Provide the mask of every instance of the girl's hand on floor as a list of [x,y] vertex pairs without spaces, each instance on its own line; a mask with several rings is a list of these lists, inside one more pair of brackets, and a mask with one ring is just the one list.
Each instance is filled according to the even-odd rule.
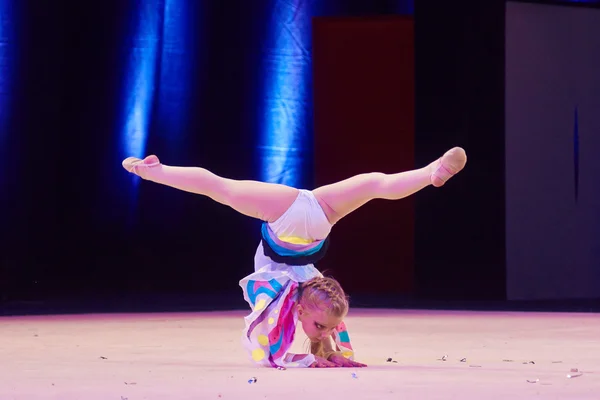
[[321,357],[315,356],[315,361],[312,365],[311,363],[311,368],[328,368],[337,367],[337,365],[336,364]]
[[349,359],[345,357],[340,353],[335,353],[331,355],[330,355],[328,359],[328,360],[336,365],[336,366],[341,367],[367,367],[367,365]]

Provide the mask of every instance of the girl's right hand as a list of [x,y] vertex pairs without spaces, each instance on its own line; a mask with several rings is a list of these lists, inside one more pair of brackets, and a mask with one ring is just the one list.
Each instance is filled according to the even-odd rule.
[[331,354],[328,359],[329,361],[334,363],[336,366],[341,367],[359,367],[357,368],[367,367],[367,365],[348,359],[338,352]]
[[314,368],[326,368],[337,367],[337,365],[321,357],[315,356],[315,362],[309,367]]

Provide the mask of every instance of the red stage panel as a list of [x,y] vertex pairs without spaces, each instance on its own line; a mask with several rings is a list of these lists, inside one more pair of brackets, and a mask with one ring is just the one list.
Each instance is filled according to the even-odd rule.
[[[364,172],[378,172],[393,173],[414,168],[414,24],[412,18],[399,16],[379,18],[317,18],[313,20],[314,114],[315,130],[315,170],[317,187]],[[328,256],[318,264],[321,270],[330,270],[350,292],[383,292],[409,293],[413,290],[414,250],[414,203],[412,197],[397,201],[376,200],[369,203],[338,223],[334,228]]]

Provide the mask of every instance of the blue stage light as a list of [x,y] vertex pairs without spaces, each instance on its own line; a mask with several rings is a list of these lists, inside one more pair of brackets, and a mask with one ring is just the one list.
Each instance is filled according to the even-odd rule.
[[261,171],[260,179],[267,182],[284,184],[297,187],[303,182],[305,169],[304,164],[312,147],[312,113],[311,32],[312,2],[299,0],[274,0],[270,15],[268,31],[264,46],[263,73],[265,85],[263,95],[263,123],[258,148],[260,153]]
[[157,111],[160,128],[156,131],[157,135],[168,136],[165,142],[176,150],[185,144],[181,141],[186,128],[186,122],[189,97],[192,77],[193,59],[193,40],[188,20],[193,13],[190,2],[186,0],[165,0],[162,27],[159,67],[160,74],[158,82],[158,94]]
[[124,125],[122,129],[122,150],[125,156],[143,157],[145,151],[149,129],[156,80],[157,60],[159,53],[161,28],[164,9],[164,3],[160,0],[148,0],[142,2],[134,12],[133,24],[128,45],[128,70],[124,96],[125,110]]
[[4,132],[6,132],[8,121],[11,111],[11,106],[12,89],[14,78],[13,74],[14,70],[13,64],[15,59],[14,51],[15,47],[14,12],[15,2],[8,0],[0,0],[0,138],[4,139]]

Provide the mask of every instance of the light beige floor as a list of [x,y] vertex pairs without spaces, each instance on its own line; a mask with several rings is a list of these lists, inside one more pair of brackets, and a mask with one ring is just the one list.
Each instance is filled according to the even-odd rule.
[[[53,316],[0,318],[0,400],[19,399],[93,400],[186,399],[450,399],[600,399],[600,314],[502,313],[358,310],[352,311],[347,321],[359,361],[369,364],[366,369],[299,369],[282,371],[255,367],[248,361],[240,343],[244,312],[211,313]],[[578,368],[584,375],[569,379],[570,368]],[[302,351],[303,335],[299,332],[294,350]],[[247,383],[252,376],[258,378],[256,383]],[[390,356],[398,363],[385,362]],[[446,354],[447,361],[438,360]]]

